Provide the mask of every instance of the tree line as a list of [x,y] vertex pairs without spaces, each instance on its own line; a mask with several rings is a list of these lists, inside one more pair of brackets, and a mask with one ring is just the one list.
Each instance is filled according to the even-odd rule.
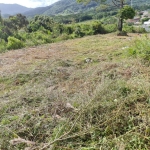
[[[115,9],[115,11],[111,11],[107,12],[106,10],[109,10],[109,7],[106,7],[103,12],[99,12],[95,14],[95,18],[91,15],[91,11],[87,14],[76,14],[65,16],[46,16],[38,15],[33,18],[29,20],[23,14],[18,14],[13,16],[9,16],[9,18],[5,19],[0,15],[0,39],[1,43],[0,48],[0,52],[11,49],[18,49],[23,47],[34,46],[42,44],[51,43],[63,40],[71,39],[88,35],[103,34],[119,31],[119,33],[123,31],[124,32],[143,32],[143,29],[137,30],[133,26],[129,26],[123,21],[129,18],[133,18],[135,14],[135,10],[126,4],[124,0],[120,0],[116,1],[114,0],[114,5],[120,9]],[[80,2],[84,2],[84,0],[77,0]],[[106,0],[103,0],[102,3],[106,3]],[[84,23],[81,21],[88,21]],[[108,15],[103,15],[106,14]]]

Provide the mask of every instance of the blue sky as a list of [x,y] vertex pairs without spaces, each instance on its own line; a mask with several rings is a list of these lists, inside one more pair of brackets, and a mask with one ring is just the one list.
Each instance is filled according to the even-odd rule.
[[11,4],[15,4],[13,3],[18,4],[31,8],[33,8],[38,7],[51,5],[52,4],[60,0],[0,0],[0,3]]

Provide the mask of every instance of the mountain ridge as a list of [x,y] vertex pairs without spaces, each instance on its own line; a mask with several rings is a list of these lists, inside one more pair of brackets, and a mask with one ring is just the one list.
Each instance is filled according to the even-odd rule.
[[[76,0],[60,0],[50,5],[45,7],[29,8],[16,4],[6,4],[0,3],[0,8],[2,16],[5,17],[5,16],[8,17],[10,15],[14,15],[18,13],[22,13],[24,15],[28,17],[34,17],[36,15],[46,15],[50,16],[57,15],[68,15],[72,14],[85,12],[91,10],[95,10],[99,4],[93,1],[86,5],[82,3],[77,3]],[[147,0],[136,0],[138,1],[133,1],[133,6],[150,5],[150,2]],[[107,4],[108,2],[110,5],[111,0],[107,0]],[[130,0],[128,2],[128,4],[130,4]]]
[[98,6],[96,2],[94,2],[94,1],[86,5],[85,4],[77,3],[76,0],[61,0],[51,5],[46,7],[42,7],[34,8],[33,10],[25,12],[24,15],[29,16],[27,17],[31,17],[35,15],[53,15],[64,14],[77,13],[88,10],[96,8]]
[[33,8],[29,8],[18,4],[8,4],[0,3],[0,10],[2,15],[6,15],[6,14],[10,15],[14,15],[18,13],[23,13],[32,9]]

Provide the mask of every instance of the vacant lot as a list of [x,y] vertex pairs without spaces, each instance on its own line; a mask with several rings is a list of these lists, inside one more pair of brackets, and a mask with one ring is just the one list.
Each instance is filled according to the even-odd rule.
[[150,149],[150,69],[149,64],[143,62],[140,58],[128,57],[126,51],[135,41],[141,35],[133,34],[126,37],[120,37],[113,34],[101,35],[92,36],[50,44],[18,50],[9,51],[0,55],[0,150],[19,150],[23,149],[30,150],[54,149],[59,150],[107,150],[111,149],[118,150],[131,149],[146,150]]

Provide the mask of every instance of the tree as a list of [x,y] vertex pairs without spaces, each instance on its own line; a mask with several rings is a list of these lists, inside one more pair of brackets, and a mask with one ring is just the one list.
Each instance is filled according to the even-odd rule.
[[21,14],[17,14],[16,16],[9,16],[9,19],[12,25],[16,27],[16,29],[20,29],[27,26],[29,23],[26,17],[27,16],[25,16]]
[[3,19],[1,15],[1,9],[0,11],[0,25],[3,25]]
[[40,16],[38,15],[34,17],[34,18],[30,23],[27,28],[27,29],[29,32],[33,32],[37,31],[40,27],[42,27],[47,30],[50,30],[52,33],[52,29],[55,23],[53,19],[51,17],[47,16]]
[[118,19],[118,28],[119,32],[122,32],[123,26],[123,20],[126,19],[131,19],[135,16],[135,12],[134,9],[127,5],[126,4],[126,0],[112,0],[113,4],[120,9],[118,13],[119,18]]
[[113,5],[117,7],[118,9],[119,7],[118,16],[118,31],[121,32],[122,32],[123,26],[123,20],[126,19],[131,19],[135,16],[135,12],[134,9],[127,5],[126,0],[78,0],[76,1],[80,3],[81,2],[88,3],[92,1],[96,1],[100,3],[98,4],[106,4],[106,3],[111,1]]

